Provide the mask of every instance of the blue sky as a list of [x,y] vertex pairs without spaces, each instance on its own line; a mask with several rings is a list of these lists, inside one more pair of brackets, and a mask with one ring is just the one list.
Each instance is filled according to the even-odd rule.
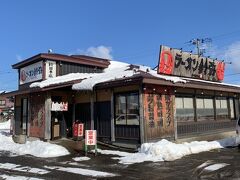
[[80,53],[87,54],[102,53],[115,59],[131,63],[148,65],[152,67],[156,66],[158,62],[159,47],[161,44],[176,48],[183,48],[183,50],[194,50],[194,47],[185,43],[194,38],[212,38],[212,44],[208,47],[206,55],[210,55],[215,58],[223,59],[234,62],[233,65],[228,65],[226,72],[225,82],[232,83],[240,83],[239,76],[229,76],[228,74],[240,72],[240,67],[238,64],[238,57],[240,57],[240,25],[239,21],[240,13],[239,9],[240,5],[240,1],[206,0],[197,1],[185,0],[174,0],[170,1],[162,0],[141,1],[133,0],[129,1],[125,0],[118,1],[108,0],[90,0],[86,1],[76,0],[37,0],[33,1],[27,0],[2,0],[0,6],[0,52],[1,56],[0,75],[0,90],[12,90],[17,89],[17,75],[16,70],[11,70],[11,65],[41,52],[46,52],[50,47],[55,53],[70,54]]

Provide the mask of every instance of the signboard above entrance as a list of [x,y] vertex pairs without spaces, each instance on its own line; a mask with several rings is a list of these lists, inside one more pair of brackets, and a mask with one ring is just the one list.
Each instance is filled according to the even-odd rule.
[[184,52],[178,49],[174,49],[166,46],[161,46],[160,50],[159,59],[158,72],[159,74],[163,74],[179,76],[183,77],[196,78],[205,80],[216,81],[223,81],[224,78],[225,64],[223,61],[216,60],[205,57],[202,57],[195,54],[192,54],[188,52]]
[[20,85],[31,82],[38,81],[36,80],[41,80],[43,77],[43,62],[41,61],[36,63],[35,63],[20,69]]

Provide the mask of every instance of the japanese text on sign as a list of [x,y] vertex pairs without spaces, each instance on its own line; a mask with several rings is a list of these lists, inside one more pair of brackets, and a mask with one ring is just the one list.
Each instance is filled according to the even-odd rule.
[[82,137],[83,135],[84,128],[84,124],[80,123],[79,125],[79,123],[75,123],[74,125],[74,129],[73,133],[75,137]]
[[86,130],[85,133],[85,145],[96,145],[96,130]]
[[158,73],[161,74],[166,74],[180,76],[185,77],[189,77],[207,80],[214,81],[221,81],[224,79],[225,63],[221,61],[219,61],[204,57],[199,57],[199,56],[195,54],[191,54],[187,52],[182,52],[181,50],[175,49],[170,48],[165,46],[161,46],[159,61]]
[[68,111],[68,103],[66,102],[59,102],[61,103],[56,102],[52,102],[51,109],[51,111]]

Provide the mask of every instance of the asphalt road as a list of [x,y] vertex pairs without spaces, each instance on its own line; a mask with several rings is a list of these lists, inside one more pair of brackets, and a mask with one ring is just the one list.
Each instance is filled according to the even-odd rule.
[[[146,162],[138,164],[128,165],[119,164],[117,160],[112,159],[113,156],[99,155],[95,157],[94,155],[88,155],[91,159],[87,161],[76,162],[71,158],[79,156],[76,154],[72,154],[64,157],[54,158],[46,158],[46,159],[29,156],[14,156],[7,152],[0,152],[0,177],[13,176],[22,176],[30,178],[51,179],[68,179],[72,180],[77,179],[152,179],[150,180],[159,179],[225,179],[240,179],[240,150],[237,148],[228,148],[226,149],[214,150],[209,152],[205,152],[193,155],[187,156],[181,159],[170,162]],[[92,170],[116,174],[118,176],[111,177],[94,177],[94,173],[91,175],[82,175],[69,172],[61,171],[61,168],[83,169]],[[217,170],[205,170],[206,165],[219,164],[225,164],[225,166]],[[19,166],[12,168],[12,164],[19,165]],[[58,169],[50,168],[48,167],[56,167],[57,165]],[[41,173],[41,171],[47,171],[47,173]]]

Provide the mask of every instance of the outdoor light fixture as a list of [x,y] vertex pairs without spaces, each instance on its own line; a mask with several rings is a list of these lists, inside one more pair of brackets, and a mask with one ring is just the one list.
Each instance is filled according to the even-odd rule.
[[145,92],[146,88],[146,87],[144,87],[143,89]]
[[201,94],[203,95],[204,93],[202,90]]
[[153,88],[153,92],[154,91],[157,89]]

